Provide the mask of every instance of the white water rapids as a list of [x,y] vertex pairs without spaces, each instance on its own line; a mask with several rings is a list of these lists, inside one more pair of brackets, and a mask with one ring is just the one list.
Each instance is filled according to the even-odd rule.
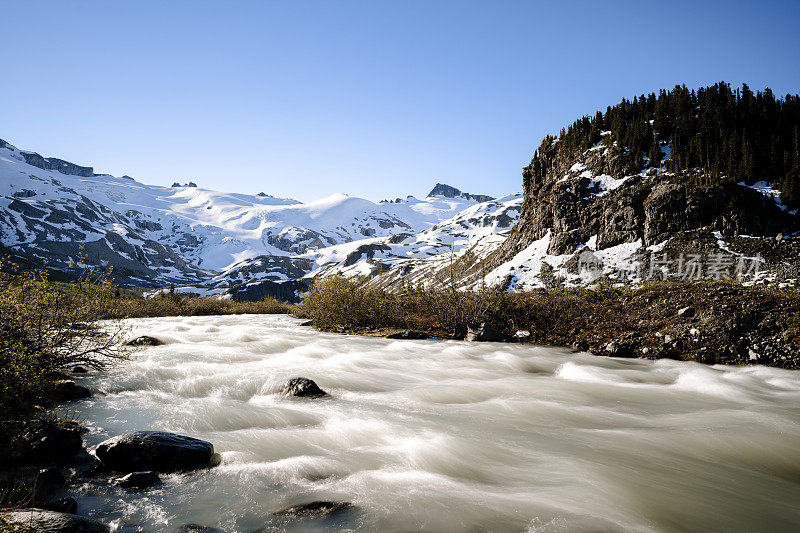
[[[149,491],[129,491],[89,481],[70,490],[79,502],[79,512],[111,522],[120,531],[171,531],[192,522],[229,531],[326,531],[409,532],[800,531],[800,372],[758,367],[712,367],[683,362],[612,359],[529,345],[395,340],[320,333],[287,316],[239,316],[133,319],[134,335],[154,335],[168,344],[146,348],[105,374],[82,379],[101,394],[70,406],[90,429],[84,440],[92,446],[111,436],[134,430],[166,430],[211,441],[224,460],[213,469],[163,476],[164,484]],[[353,510],[328,519],[278,520],[270,513],[286,506],[317,500],[352,501]],[[318,399],[288,398],[277,394],[282,384],[296,375],[313,379],[332,396]]]

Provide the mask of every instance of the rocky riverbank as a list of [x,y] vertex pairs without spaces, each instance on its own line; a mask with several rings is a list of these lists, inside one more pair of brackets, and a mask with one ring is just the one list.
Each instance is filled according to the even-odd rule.
[[365,326],[339,325],[329,329],[333,331],[399,338],[428,337],[519,342],[568,347],[602,356],[687,360],[711,364],[759,364],[791,369],[800,368],[800,291],[795,287],[759,287],[730,282],[658,282],[635,287],[619,287],[603,284],[591,289],[558,289],[486,296],[485,310],[474,321],[488,323],[498,334],[476,335],[466,328],[456,332],[443,328],[410,297],[397,296],[390,315],[372,315],[373,323]]

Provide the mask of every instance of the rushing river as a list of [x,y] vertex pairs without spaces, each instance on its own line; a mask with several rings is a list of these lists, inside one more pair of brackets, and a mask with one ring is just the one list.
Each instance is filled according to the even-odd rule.
[[[528,345],[466,343],[455,341],[406,341],[319,333],[287,316],[238,316],[132,320],[135,335],[148,333],[168,344],[144,349],[106,374],[84,379],[103,394],[71,406],[91,430],[85,438],[91,446],[113,435],[139,429],[165,430],[209,440],[223,456],[223,463],[214,469],[164,476],[163,486],[145,492],[125,491],[92,481],[72,489],[81,513],[98,517],[125,531],[173,531],[187,522],[218,527],[225,531],[330,531],[401,532],[800,531],[800,372],[758,367],[712,367],[683,362],[611,359]],[[354,510],[323,520],[280,521],[270,515],[279,508],[315,500],[352,501]],[[277,393],[283,382],[298,375],[313,379],[332,396],[319,399],[286,398]]]

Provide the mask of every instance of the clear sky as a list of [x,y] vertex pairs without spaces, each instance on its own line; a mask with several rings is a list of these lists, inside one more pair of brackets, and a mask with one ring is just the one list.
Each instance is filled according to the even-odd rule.
[[583,2],[425,1],[136,2],[2,1],[0,8],[0,137],[20,147],[156,185],[191,180],[203,187],[235,192],[261,192],[308,201],[339,191],[372,199],[425,194],[437,180],[474,193],[500,195],[521,190],[521,171],[545,134],[554,133],[580,116],[641,93],[684,84],[693,88],[723,80],[783,94],[800,92],[800,1]]

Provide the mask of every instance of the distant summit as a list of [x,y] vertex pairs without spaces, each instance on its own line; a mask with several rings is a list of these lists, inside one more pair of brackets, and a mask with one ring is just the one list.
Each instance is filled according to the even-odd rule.
[[481,202],[487,202],[495,199],[496,198],[486,195],[477,195],[463,192],[456,188],[446,184],[437,183],[427,196],[429,197],[434,196],[442,196],[450,198],[459,198]]

